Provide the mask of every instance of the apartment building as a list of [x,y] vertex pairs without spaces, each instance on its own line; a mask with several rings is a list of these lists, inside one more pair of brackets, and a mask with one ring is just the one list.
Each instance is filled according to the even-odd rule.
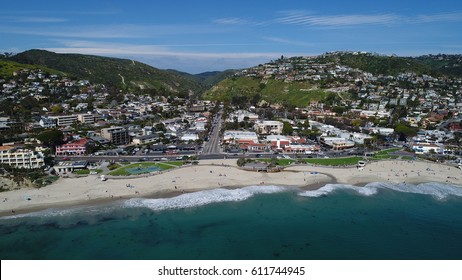
[[129,143],[130,143],[130,137],[127,129],[123,127],[112,127],[108,128],[105,128],[101,130],[101,136],[106,139],[110,141],[112,143],[116,145],[125,145]]
[[78,114],[77,117],[78,121],[85,124],[94,124],[95,122],[95,118],[93,114]]
[[77,115],[63,115],[61,116],[51,116],[48,118],[54,119],[56,120],[56,124],[61,127],[66,127],[70,126],[76,122],[78,121],[78,119]]
[[44,156],[42,152],[38,152],[27,149],[22,149],[16,148],[12,146],[0,146],[0,164],[6,164],[12,166],[16,168],[24,168],[28,169],[39,168],[43,167],[45,164],[44,160]]

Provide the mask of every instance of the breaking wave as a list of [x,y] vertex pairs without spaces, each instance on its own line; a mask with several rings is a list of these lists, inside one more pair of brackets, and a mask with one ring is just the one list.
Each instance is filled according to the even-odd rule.
[[170,198],[146,199],[142,198],[130,199],[124,202],[124,206],[132,208],[135,207],[148,208],[155,211],[189,208],[194,207],[201,206],[213,203],[241,201],[245,200],[257,194],[267,194],[283,192],[289,189],[285,187],[273,186],[250,186],[238,189],[216,189],[184,194]]
[[372,183],[369,183],[362,187],[345,184],[328,184],[316,190],[306,191],[299,193],[300,196],[311,197],[318,197],[327,195],[337,190],[349,190],[357,192],[357,193],[366,196],[376,195],[379,189],[387,189],[400,192],[430,195],[440,200],[444,199],[450,196],[455,196],[462,197],[462,187],[448,184],[438,183],[423,183],[415,185],[402,183],[398,184],[379,182]]

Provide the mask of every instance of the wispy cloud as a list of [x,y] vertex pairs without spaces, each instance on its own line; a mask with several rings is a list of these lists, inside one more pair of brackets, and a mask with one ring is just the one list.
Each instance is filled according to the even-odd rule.
[[215,19],[211,22],[218,24],[229,25],[239,25],[246,24],[250,23],[250,21],[246,19],[235,17],[231,17],[227,18],[223,18]]
[[462,21],[462,12],[454,12],[409,16],[398,15],[393,13],[375,14],[350,14],[328,15],[321,15],[304,11],[294,10],[296,11],[284,11],[280,12],[281,16],[275,19],[275,23],[319,27],[346,27],[366,25],[380,25],[409,24],[429,23],[438,22],[457,22]]
[[73,53],[97,55],[116,57],[121,57],[138,60],[158,68],[173,68],[192,73],[198,73],[208,71],[231,69],[253,66],[279,57],[282,55],[296,56],[301,54],[289,54],[277,52],[209,52],[178,51],[176,48],[165,45],[140,45],[120,43],[106,42],[76,41],[63,42],[64,43],[62,47],[43,48],[58,53]]
[[280,56],[282,53],[262,52],[202,52],[178,51],[168,47],[167,45],[139,45],[119,43],[82,41],[69,41],[64,43],[64,47],[46,48],[47,50],[60,53],[79,53],[86,54],[109,55],[134,55],[157,56],[170,56],[194,58],[226,58],[230,59],[241,58],[253,58],[257,57],[272,58]]
[[55,23],[64,22],[68,21],[68,20],[64,18],[50,17],[43,17],[23,16],[0,16],[0,21],[20,23]]
[[272,22],[265,21],[261,21],[253,19],[249,19],[236,17],[229,17],[225,18],[220,18],[212,20],[212,23],[222,25],[245,25],[262,26],[270,24]]
[[414,18],[411,19],[412,22],[418,23],[422,23],[443,22],[457,22],[462,21],[462,12],[450,12],[448,13],[442,13],[430,15],[419,15]]
[[307,42],[300,41],[277,37],[262,37],[262,39],[267,41],[279,43],[291,45],[304,46],[313,46],[316,44]]
[[50,26],[49,28],[35,27],[9,26],[4,25],[0,27],[0,33],[17,34],[52,37],[75,38],[87,38],[91,39],[96,38],[106,39],[113,38],[150,38],[158,36],[170,35],[193,34],[209,34],[223,31],[223,29],[211,26],[203,25],[188,25],[184,24],[159,25],[116,24],[108,24],[104,25],[88,25]]
[[286,11],[281,13],[281,17],[277,18],[276,21],[277,23],[288,24],[300,25],[315,26],[332,27],[353,26],[369,24],[382,25],[387,25],[395,23],[400,17],[396,15],[392,14],[360,15],[362,14],[344,15],[318,15],[312,14],[302,11]]

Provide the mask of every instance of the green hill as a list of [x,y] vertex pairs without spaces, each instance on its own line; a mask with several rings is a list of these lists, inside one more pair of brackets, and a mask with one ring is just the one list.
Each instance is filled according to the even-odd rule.
[[322,56],[319,57],[320,62],[333,62],[337,64],[359,69],[376,75],[380,74],[387,75],[396,75],[405,72],[413,72],[419,74],[437,74],[437,71],[428,65],[422,63],[414,58],[407,57],[387,56],[383,56],[370,53],[339,52]]
[[196,92],[203,92],[203,86],[195,79],[181,72],[165,70],[161,70],[145,64],[132,60],[89,55],[75,54],[59,54],[42,50],[30,50],[11,57],[10,60],[25,64],[39,65],[65,72],[74,77],[80,79],[87,79],[95,83],[102,83],[116,87],[137,89],[148,89],[180,95],[187,96],[191,91]]
[[452,55],[441,54],[437,55],[429,55],[421,56],[414,59],[419,62],[445,75],[456,77],[462,77],[462,55]]
[[14,72],[17,72],[24,69],[40,69],[46,72],[54,74],[60,74],[60,75],[64,74],[63,72],[52,69],[42,66],[38,65],[24,64],[0,58],[0,78],[2,79],[6,79],[12,77]]
[[248,103],[255,104],[262,100],[268,103],[273,104],[279,103],[280,104],[286,103],[295,107],[306,106],[311,101],[318,101],[323,99],[329,94],[307,82],[296,82],[286,83],[283,81],[271,79],[262,84],[261,79],[249,77],[229,77],[214,86],[203,95],[205,99],[209,98],[215,100],[237,104]]

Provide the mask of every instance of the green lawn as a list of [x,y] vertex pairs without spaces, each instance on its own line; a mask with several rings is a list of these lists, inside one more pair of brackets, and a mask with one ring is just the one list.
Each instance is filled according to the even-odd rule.
[[[363,160],[363,157],[348,157],[344,158],[318,158],[296,159],[277,159],[277,165],[283,166],[287,166],[290,165],[295,162],[304,163],[316,164],[321,165],[337,166],[350,165],[355,165],[359,162],[357,161]],[[272,160],[268,158],[261,158],[263,159],[258,159],[258,161],[265,162],[269,162]]]
[[324,165],[336,166],[351,165],[355,165],[359,162],[357,161],[363,160],[363,157],[348,157],[344,158],[318,158],[300,159],[300,161],[307,163],[313,164]]
[[376,160],[389,159],[396,159],[400,156],[392,155],[389,154],[400,150],[402,149],[400,148],[392,148],[390,149],[382,150],[374,154],[375,155],[371,158]]
[[[280,166],[287,166],[296,161],[292,159],[277,159],[276,163]],[[263,158],[256,160],[262,162],[267,162],[267,163],[271,161],[273,159],[267,158]]]
[[102,172],[102,170],[101,169],[97,169],[93,170],[83,169],[84,170],[79,170],[72,172],[75,174],[82,175],[86,175],[93,171],[97,172],[98,174]]
[[[108,175],[117,176],[128,176],[133,175],[133,174],[126,170],[136,168],[142,168],[157,167],[161,169],[161,170],[165,170],[180,166],[182,165],[182,162],[178,161],[174,161],[172,162],[159,163],[149,162],[142,162],[134,163],[127,165],[121,167],[115,170],[111,171]],[[144,173],[149,173],[149,171],[148,171]]]

